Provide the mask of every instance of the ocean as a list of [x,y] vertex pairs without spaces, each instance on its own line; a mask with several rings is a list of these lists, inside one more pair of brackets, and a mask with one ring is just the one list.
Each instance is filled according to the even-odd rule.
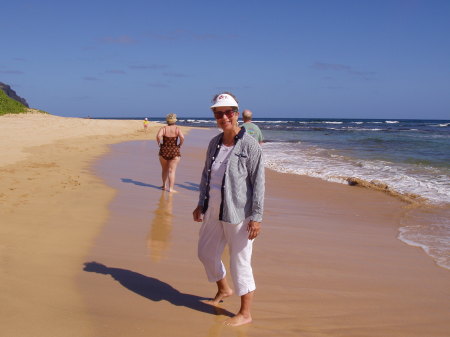
[[[414,206],[408,207],[403,218],[398,238],[406,244],[422,248],[441,267],[450,269],[450,120],[350,119],[340,119],[269,118],[253,120],[261,129],[265,138],[263,146],[267,167],[279,172],[311,176],[333,182],[348,184],[349,179],[357,179],[361,182],[386,188],[394,195],[415,200]],[[201,127],[216,127],[214,118],[187,118],[179,117],[178,125]],[[164,118],[150,118],[150,120],[164,122]]]

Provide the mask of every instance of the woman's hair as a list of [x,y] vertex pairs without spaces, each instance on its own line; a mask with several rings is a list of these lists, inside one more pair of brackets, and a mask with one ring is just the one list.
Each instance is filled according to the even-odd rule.
[[168,125],[171,125],[176,123],[177,119],[177,118],[176,114],[172,113],[171,113],[166,116],[166,121]]
[[[215,103],[217,98],[222,94],[227,94],[233,97],[236,102],[236,103],[240,103],[239,102],[234,94],[230,92],[226,91],[215,95],[212,100],[212,103]],[[236,112],[238,111],[238,107],[232,107],[232,110]],[[214,112],[214,107],[213,110]]]

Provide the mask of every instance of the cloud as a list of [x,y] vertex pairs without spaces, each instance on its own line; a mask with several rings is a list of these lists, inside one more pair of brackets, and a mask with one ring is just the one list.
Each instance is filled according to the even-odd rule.
[[122,70],[116,70],[112,69],[114,70],[109,70],[105,71],[106,73],[113,74],[126,74],[126,72]]
[[24,72],[17,70],[0,70],[0,73],[3,74],[24,74]]
[[252,87],[248,85],[244,85],[242,86],[216,86],[215,89],[223,91],[234,91],[239,90],[252,88]]
[[347,71],[351,69],[351,67],[346,65],[338,64],[333,64],[318,62],[317,62],[312,65],[313,69],[324,70],[345,71]]
[[189,35],[189,32],[185,30],[179,29],[171,32],[165,33],[159,34],[161,33],[150,33],[148,36],[151,38],[158,40],[175,40],[183,38]]
[[69,99],[73,100],[88,100],[93,98],[92,96],[84,95],[80,96],[74,96]]
[[160,69],[164,69],[168,67],[167,65],[163,64],[151,64],[149,65],[133,65],[128,67],[131,69],[139,69],[143,70],[150,69],[148,70]]
[[83,77],[83,80],[90,81],[98,81],[99,79],[95,77],[90,76],[87,76]]
[[150,83],[146,84],[150,87],[159,88],[165,88],[170,87],[169,85],[164,83],[158,82],[152,82],[154,83]]
[[358,71],[352,70],[348,72],[351,74],[360,77],[366,80],[370,80],[375,78],[376,72],[366,71]]
[[[322,71],[335,71],[342,72],[361,78],[359,79],[370,80],[374,79],[376,72],[368,71],[361,71],[353,69],[354,68],[348,65],[317,62],[310,66],[314,69]],[[330,78],[332,77],[328,76],[324,78],[327,79],[332,79]]]
[[234,39],[240,37],[235,34],[229,34],[221,35],[206,33],[198,33],[187,30],[179,29],[174,31],[165,33],[151,33],[147,35],[151,38],[158,40],[179,40],[184,39],[207,40],[217,40]]
[[84,51],[90,51],[95,50],[98,48],[94,46],[84,46],[86,47],[82,47],[81,50]]
[[205,33],[207,34],[191,34],[192,38],[199,40],[222,40],[235,39],[239,37],[239,35],[235,34],[229,34],[221,35],[213,34],[209,34]]
[[100,42],[108,44],[113,44],[128,45],[137,43],[137,40],[127,35],[121,35],[117,37],[105,37],[100,39]]
[[163,76],[170,77],[182,78],[189,77],[188,75],[182,73],[172,72],[165,72],[164,71]]

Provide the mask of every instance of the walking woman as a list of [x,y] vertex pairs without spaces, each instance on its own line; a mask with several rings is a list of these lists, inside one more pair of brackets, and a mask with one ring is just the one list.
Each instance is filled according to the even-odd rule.
[[176,169],[181,157],[180,149],[184,141],[184,136],[182,132],[175,124],[177,120],[176,114],[171,113],[166,116],[167,125],[161,128],[158,132],[156,138],[158,145],[160,146],[159,157],[162,169],[162,184],[161,189],[171,192],[178,192],[174,190],[175,177]]
[[252,322],[251,311],[252,299],[256,288],[251,265],[252,245],[254,240],[260,232],[263,213],[263,208],[265,181],[263,157],[261,147],[255,139],[246,133],[245,128],[238,127],[238,103],[233,94],[227,92],[215,96],[211,107],[218,126],[223,132],[211,140],[207,149],[206,160],[201,179],[199,202],[193,213],[194,221],[203,222],[200,230],[198,246],[198,255],[205,268],[208,280],[217,284],[217,292],[215,296],[209,303],[213,305],[218,305],[220,301],[234,294],[225,277],[226,271],[220,256],[228,243],[230,254],[230,269],[235,291],[241,298],[241,304],[239,312],[233,317],[224,322],[228,325],[237,326]]

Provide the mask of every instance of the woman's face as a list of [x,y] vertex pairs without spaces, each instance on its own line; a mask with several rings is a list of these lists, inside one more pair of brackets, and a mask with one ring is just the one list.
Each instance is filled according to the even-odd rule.
[[228,130],[232,130],[237,124],[238,116],[238,112],[234,112],[233,107],[216,107],[218,108],[214,108],[214,116],[216,119],[217,124],[219,128],[220,128],[224,131]]

